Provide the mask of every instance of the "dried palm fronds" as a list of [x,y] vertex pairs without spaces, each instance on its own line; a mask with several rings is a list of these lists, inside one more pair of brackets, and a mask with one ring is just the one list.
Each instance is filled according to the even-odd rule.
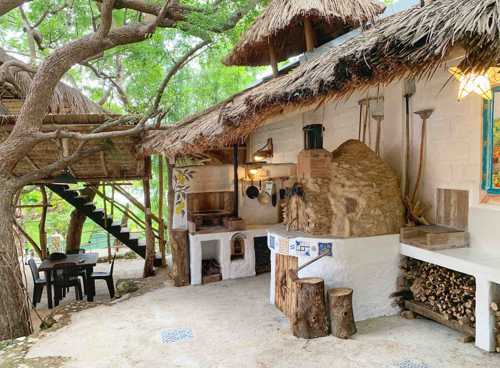
[[200,153],[210,149],[217,149],[244,139],[268,119],[285,112],[310,109],[330,99],[339,99],[350,95],[356,90],[391,82],[409,76],[417,79],[428,78],[444,63],[455,48],[462,47],[464,58],[460,66],[463,70],[477,70],[497,65],[500,61],[500,0],[435,0],[424,7],[414,7],[381,20],[372,28],[307,62],[285,75],[273,79],[234,96],[223,103],[173,126],[169,130],[150,133],[143,146],[146,152],[162,153],[173,156],[189,153]]
[[270,63],[269,50],[269,45],[273,46],[278,62],[305,51],[304,27],[303,22],[307,19],[311,22],[319,42],[323,43],[349,31],[352,27],[356,27],[367,21],[373,20],[376,16],[384,11],[385,6],[374,0],[273,0],[243,36],[232,52],[224,61],[226,65],[265,65]]
[[[78,90],[60,82],[55,89],[53,98],[50,106],[49,113],[56,114],[101,114],[105,112],[103,108],[86,97]],[[24,99],[28,93],[32,82],[32,75],[29,73],[18,68],[8,68],[11,75],[11,83],[5,83],[0,86],[0,99],[8,97],[19,99]],[[10,61],[14,61],[19,64],[23,63],[9,55],[0,48],[0,65]]]

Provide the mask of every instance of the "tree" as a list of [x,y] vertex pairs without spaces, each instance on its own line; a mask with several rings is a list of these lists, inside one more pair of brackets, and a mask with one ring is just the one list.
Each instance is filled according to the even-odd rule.
[[[54,172],[65,168],[74,162],[105,148],[87,149],[85,143],[91,140],[100,140],[119,136],[139,134],[148,128],[147,120],[164,116],[157,111],[158,102],[143,115],[124,118],[109,122],[88,135],[61,130],[49,132],[41,131],[44,118],[51,102],[55,87],[72,67],[101,57],[111,50],[130,44],[141,42],[153,36],[158,27],[203,33],[200,24],[204,25],[205,37],[210,33],[220,33],[234,26],[256,2],[226,1],[218,1],[209,5],[192,2],[188,5],[182,5],[171,0],[157,4],[144,0],[94,0],[97,6],[91,5],[98,15],[92,16],[91,21],[98,24],[93,32],[60,45],[36,68],[13,62],[4,63],[0,68],[0,83],[12,77],[11,72],[16,67],[34,75],[30,89],[11,133],[0,145],[0,286],[0,340],[30,334],[31,328],[27,298],[23,286],[17,251],[14,240],[14,200],[18,192],[26,185],[42,179]],[[72,138],[81,142],[78,147],[72,154],[38,170],[33,171],[21,177],[14,177],[13,171],[17,163],[37,145],[52,139]],[[133,12],[137,20],[114,26],[114,9],[121,9]],[[0,15],[8,14],[8,11],[28,1],[2,1]],[[136,123],[134,127],[126,131],[112,132],[105,130],[127,121]],[[224,19],[220,20],[219,13],[225,14]],[[158,94],[160,99],[164,91],[160,90]],[[164,78],[168,84],[169,75]]]

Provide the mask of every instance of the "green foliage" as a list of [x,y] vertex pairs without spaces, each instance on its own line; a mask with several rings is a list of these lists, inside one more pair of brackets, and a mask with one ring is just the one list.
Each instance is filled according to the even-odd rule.
[[[193,113],[204,109],[251,85],[260,69],[250,68],[226,67],[220,62],[238,40],[241,34],[252,22],[260,8],[254,9],[232,29],[222,33],[218,32],[225,24],[232,14],[248,5],[249,0],[221,0],[219,7],[214,11],[212,2],[201,0],[183,0],[182,4],[189,5],[201,10],[173,29],[158,29],[152,37],[140,43],[114,48],[90,63],[99,72],[99,76],[86,66],[76,65],[64,78],[65,82],[81,90],[94,101],[98,101],[110,90],[110,96],[103,107],[109,111],[121,113],[133,112],[140,113],[148,110],[165,75],[187,51],[203,40],[211,44],[196,55],[171,81],[164,93],[160,108],[168,112],[164,123],[169,124],[180,120]],[[36,59],[33,64],[39,65],[56,49],[94,31],[99,21],[99,12],[95,1],[34,0],[22,6],[30,25],[38,24],[35,31],[41,36],[43,49],[36,48]],[[14,10],[0,18],[0,46],[25,62],[31,62],[31,49],[20,10]],[[57,231],[65,238],[72,207],[48,190],[51,207],[48,211],[47,232],[49,236]],[[35,242],[39,242],[38,228],[41,208],[24,208],[22,212],[22,225]],[[113,28],[140,21],[145,17],[134,11],[126,10],[115,10],[113,14]],[[37,188],[31,188],[21,196],[21,205],[36,205],[41,203],[41,194]],[[99,228],[90,221],[86,221],[83,231],[82,243],[87,243]],[[152,182],[153,210],[157,212],[158,178],[154,177]],[[126,96],[126,102],[119,94],[106,77],[110,77],[120,85]],[[142,191],[138,183],[131,190],[137,198],[142,201]],[[96,207],[103,207],[102,200],[96,198]],[[130,222],[131,231],[141,230]],[[133,210],[137,216],[144,217],[140,211]],[[149,0],[163,5],[163,0]],[[119,219],[122,215],[117,213],[115,217]]]

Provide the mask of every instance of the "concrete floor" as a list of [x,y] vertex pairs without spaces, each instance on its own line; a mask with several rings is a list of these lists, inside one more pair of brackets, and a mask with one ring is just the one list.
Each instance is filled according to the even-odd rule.
[[[91,367],[95,368],[114,367],[236,367],[240,368],[293,367],[307,368],[324,367],[354,368],[373,367],[435,368],[461,367],[474,368],[500,367],[500,356],[481,352],[472,345],[458,342],[459,334],[429,321],[421,319],[410,321],[395,317],[382,318],[358,323],[358,333],[353,340],[343,341],[330,336],[309,341],[297,339],[291,336],[287,321],[275,307],[268,304],[268,274],[254,278],[229,281],[203,286],[192,286],[183,288],[165,287],[111,306],[103,306],[74,314],[70,325],[52,333],[35,344],[28,354],[28,358],[55,356],[70,357],[65,367]],[[194,337],[190,340],[166,344],[161,342],[161,331],[179,328],[191,328]]]

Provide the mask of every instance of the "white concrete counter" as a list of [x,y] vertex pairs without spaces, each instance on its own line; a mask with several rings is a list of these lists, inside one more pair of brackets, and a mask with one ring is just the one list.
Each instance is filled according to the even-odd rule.
[[490,305],[492,301],[498,301],[500,297],[500,250],[496,251],[489,249],[468,248],[452,249],[437,251],[432,251],[405,244],[400,244],[400,251],[402,255],[430,263],[469,275],[474,276],[476,280],[476,346],[487,351],[495,351],[496,343],[494,329],[495,320],[493,315],[490,310]]
[[[330,237],[318,238],[302,233],[292,232],[286,232],[283,227],[270,228],[268,244],[272,252],[271,259],[272,268],[270,286],[270,300],[274,304],[275,288],[275,258],[277,253],[286,255],[297,256],[299,267],[314,258],[325,249],[331,249],[331,255],[323,258],[299,272],[299,277],[319,277],[325,280],[325,288],[348,287],[354,289],[353,306],[356,321],[397,314],[399,310],[392,305],[391,294],[396,291],[396,285],[399,272],[399,235],[389,235],[364,238],[354,238],[342,239]],[[287,243],[288,249],[284,250]]]

